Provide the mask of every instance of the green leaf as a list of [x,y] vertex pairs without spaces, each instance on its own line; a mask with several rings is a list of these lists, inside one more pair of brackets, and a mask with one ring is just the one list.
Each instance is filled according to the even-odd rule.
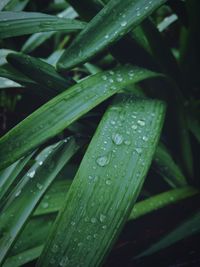
[[31,12],[20,12],[4,11],[0,13],[0,39],[11,37],[40,32],[57,31],[72,32],[83,29],[85,27],[86,23],[79,21],[71,19],[59,18],[59,17],[41,13]]
[[157,148],[155,154],[155,160],[154,160],[156,167],[156,171],[161,174],[162,177],[173,187],[178,187],[187,185],[187,181],[180,168],[174,161],[170,154],[163,144],[160,144]]
[[0,172],[0,207],[1,207],[5,199],[6,195],[8,195],[8,193],[12,184],[13,184],[18,175],[23,169],[24,167],[33,155],[33,153],[29,155],[14,163],[10,166],[4,170]]
[[14,67],[35,82],[44,87],[46,87],[56,92],[56,94],[57,94],[68,88],[68,87],[74,83],[71,78],[64,78],[58,74],[54,67],[51,65],[37,58],[32,57],[21,53],[10,53],[7,57],[7,61]]
[[2,210],[2,213],[0,221],[0,262],[2,263],[6,255],[11,247],[17,236],[20,232],[24,226],[27,220],[35,208],[42,196],[55,178],[56,176],[63,167],[75,153],[78,148],[73,138],[69,138],[45,149],[36,157],[36,162],[27,173],[23,177],[11,193],[7,201]]
[[135,204],[135,205],[129,217],[129,220],[137,219],[138,218],[156,210],[163,208],[168,205],[176,203],[180,201],[189,197],[191,197],[199,193],[199,191],[193,187],[185,186],[186,187],[175,189],[173,189],[169,191],[164,192],[146,199]]
[[70,180],[68,181],[60,181],[56,183],[49,190],[45,195],[38,206],[33,215],[34,216],[40,216],[46,214],[57,212],[58,212],[62,205],[65,199],[66,194],[69,189],[72,182]]
[[[55,223],[51,234],[37,266],[47,266],[51,265],[74,266],[81,263],[82,266],[99,266],[111,246],[118,235],[128,216],[141,188],[150,165],[159,137],[162,125],[164,115],[165,107],[162,102],[154,100],[142,99],[138,99],[131,95],[120,95],[112,106],[108,109],[101,122],[89,146],[67,195],[64,206],[61,211]],[[146,136],[147,141],[142,140],[141,136]]]
[[136,258],[146,257],[158,252],[165,248],[166,248],[176,243],[181,240],[185,239],[200,232],[200,211],[197,211],[197,212],[183,222],[165,236],[160,239],[159,241],[155,243],[149,248],[137,256]]
[[41,107],[20,123],[0,139],[0,169],[4,168],[11,164],[24,155],[60,132],[76,120],[93,108],[125,87],[129,85],[151,77],[157,76],[158,74],[147,70],[129,66],[124,67],[120,67],[112,71],[107,71],[91,76],[62,93]]
[[[21,49],[21,51],[25,53],[29,53],[36,49],[39,46],[54,35],[55,35],[56,31],[51,31],[53,32],[42,32],[36,33],[30,36],[23,45]],[[67,9],[56,15],[59,17],[62,18],[68,18],[73,19],[77,17],[77,13],[70,7],[67,8]]]
[[67,49],[61,58],[58,63],[58,68],[61,72],[66,69],[69,69],[79,64],[87,61],[98,53],[112,44],[121,38],[133,28],[137,26],[143,20],[147,17],[156,9],[166,1],[164,0],[156,0],[152,1],[142,0],[128,0],[124,1],[118,0],[111,0],[90,22]]
[[1,0],[0,5],[0,11],[3,10],[4,7],[10,2],[12,1],[10,0]]
[[14,267],[12,266],[18,267],[23,265],[37,258],[38,258],[42,251],[43,247],[42,245],[27,250],[16,255],[10,257],[6,259],[6,262],[1,266],[4,267]]

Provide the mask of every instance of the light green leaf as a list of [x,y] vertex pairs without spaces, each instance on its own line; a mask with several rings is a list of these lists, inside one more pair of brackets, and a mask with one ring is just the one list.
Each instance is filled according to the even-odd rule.
[[13,244],[16,238],[24,226],[27,220],[35,208],[41,198],[56,176],[63,167],[75,153],[78,147],[75,142],[73,138],[69,138],[45,149],[36,157],[36,162],[27,173],[23,177],[17,185],[10,194],[8,199],[2,210],[0,222],[0,263],[2,263],[6,255]]
[[12,185],[15,181],[18,175],[23,169],[24,167],[33,155],[33,153],[29,155],[14,163],[10,166],[4,170],[0,172],[0,207],[1,207],[4,201],[6,196],[7,196],[9,191],[12,190],[9,188],[12,188]]
[[[101,122],[89,146],[67,195],[64,206],[61,211],[55,223],[44,250],[37,266],[47,266],[51,265],[58,266],[76,266],[80,264],[83,266],[99,266],[108,251],[122,228],[140,191],[151,162],[159,137],[162,125],[165,109],[162,102],[154,100],[142,99],[138,99],[131,95],[120,95],[112,106],[108,109]],[[143,141],[142,136],[146,136],[149,141]]]
[[75,40],[66,51],[61,58],[58,63],[58,69],[61,71],[71,68],[79,64],[87,61],[98,53],[112,44],[121,38],[127,33],[134,27],[135,27],[140,23],[162,4],[166,1],[164,0],[156,0],[152,1],[142,0],[128,0],[124,1],[118,0],[111,0],[90,22],[85,28],[78,36]]
[[85,23],[80,21],[70,19],[60,18],[59,17],[41,13],[31,12],[20,12],[4,11],[0,13],[0,39],[28,34],[39,32],[57,31],[72,32],[85,28]]
[[0,139],[0,169],[4,168],[11,164],[24,155],[60,132],[76,120],[93,108],[125,87],[129,85],[151,77],[157,76],[158,74],[144,69],[128,66],[120,67],[112,71],[107,71],[91,76],[62,93],[41,107],[20,123]]

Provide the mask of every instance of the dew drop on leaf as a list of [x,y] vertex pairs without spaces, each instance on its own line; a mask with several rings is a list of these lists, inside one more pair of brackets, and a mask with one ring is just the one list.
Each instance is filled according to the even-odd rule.
[[123,140],[123,136],[122,135],[118,133],[114,133],[112,136],[112,139],[115,144],[118,145],[122,144]]

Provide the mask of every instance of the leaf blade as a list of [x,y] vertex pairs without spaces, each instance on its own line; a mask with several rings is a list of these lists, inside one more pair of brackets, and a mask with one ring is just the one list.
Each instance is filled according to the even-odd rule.
[[[140,190],[151,161],[160,133],[165,108],[161,102],[155,101],[136,99],[132,96],[126,95],[117,99],[115,103],[107,111],[96,132],[82,161],[76,176],[68,192],[65,205],[56,221],[51,235],[37,266],[49,266],[49,264],[68,266],[74,266],[80,262],[83,266],[99,266],[101,262],[120,230],[125,221]],[[148,135],[149,140],[146,145],[140,139],[141,133],[132,129],[130,134],[125,134],[137,120],[142,133]],[[134,122],[130,122],[129,117],[137,112],[137,117]],[[141,123],[139,118],[143,118],[146,124]],[[151,116],[151,112],[156,113],[153,120]],[[117,122],[113,128],[113,121]]]
[[0,139],[0,148],[1,152],[0,157],[0,169],[4,168],[42,143],[60,132],[73,122],[106,99],[110,97],[129,84],[135,83],[147,78],[153,77],[158,75],[153,72],[143,69],[127,66],[125,67],[120,67],[112,72],[107,71],[91,76],[80,83],[75,85],[48,102],[29,116]]

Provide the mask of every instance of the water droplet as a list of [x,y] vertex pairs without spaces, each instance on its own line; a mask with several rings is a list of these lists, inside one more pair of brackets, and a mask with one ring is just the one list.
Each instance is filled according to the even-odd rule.
[[148,141],[148,137],[147,136],[143,136],[142,138],[145,142]]
[[43,186],[42,184],[38,183],[36,185],[39,190],[42,190]]
[[35,170],[28,172],[27,175],[28,177],[33,178],[35,174]]
[[135,148],[135,151],[139,154],[143,153],[142,152],[142,149],[140,148]]
[[105,39],[108,39],[109,37],[108,33],[106,36],[105,34]]
[[40,167],[43,163],[43,161],[39,161],[38,165],[39,163]]
[[116,81],[121,82],[123,81],[123,78],[122,77],[118,77],[117,76]]
[[103,75],[102,78],[105,82],[107,80],[107,76],[105,75]]
[[124,21],[122,23],[121,21],[121,26],[124,27],[128,24],[126,23],[128,22]]
[[73,221],[71,221],[71,225],[74,226],[75,224],[75,222]]
[[137,125],[133,125],[130,127],[134,130],[138,129],[137,128]]
[[109,80],[110,83],[113,83],[114,81],[111,77]]
[[49,205],[48,202],[44,202],[43,204],[42,202],[42,208],[46,209],[46,207],[47,209]]
[[99,218],[100,222],[104,222],[106,220],[106,216],[104,214],[100,214],[100,217]]
[[98,157],[96,161],[99,166],[103,167],[109,164],[110,160],[110,157],[106,155]]
[[97,219],[93,217],[91,219],[91,223],[95,224],[97,221]]
[[117,123],[113,120],[112,119],[110,123],[112,124],[110,125],[115,125]]
[[59,245],[54,244],[52,248],[52,252],[55,253],[57,252],[59,247],[57,246]]
[[86,238],[87,240],[91,240],[92,238],[91,234],[90,236],[89,234]]
[[20,190],[15,193],[15,197],[17,197],[21,194],[21,190]]
[[69,261],[69,258],[66,256],[62,258],[59,264],[61,267],[65,266]]
[[107,179],[105,183],[107,184],[105,185],[111,185],[112,181],[109,179]]
[[118,145],[122,144],[123,140],[123,136],[122,135],[118,133],[114,133],[112,136],[112,139],[115,144]]
[[145,121],[141,120],[139,120],[137,121],[138,125],[143,126],[145,126]]
[[107,227],[108,226],[104,225],[103,224],[102,229],[106,229]]
[[125,145],[130,145],[131,143],[131,141],[130,140],[126,140],[124,141]]

